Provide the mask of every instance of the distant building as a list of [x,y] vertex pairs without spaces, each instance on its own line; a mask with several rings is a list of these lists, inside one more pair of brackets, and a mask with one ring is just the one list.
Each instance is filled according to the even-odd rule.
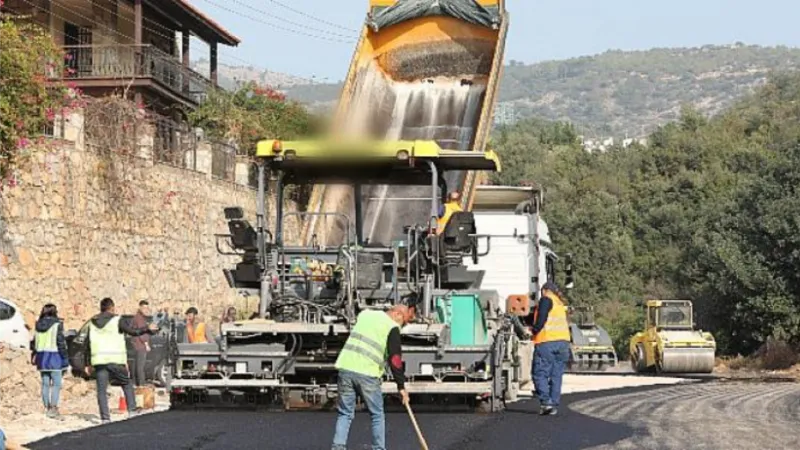
[[[604,152],[615,146],[615,137],[606,137],[595,139],[587,139],[583,136],[579,136],[583,148],[589,152]],[[632,138],[626,138],[621,141],[621,147],[626,148],[634,144],[645,146],[647,145],[647,139],[643,138],[636,139]]]
[[505,103],[498,103],[495,109],[494,116],[494,125],[498,126],[509,125],[515,124],[517,120],[516,110],[513,104]]

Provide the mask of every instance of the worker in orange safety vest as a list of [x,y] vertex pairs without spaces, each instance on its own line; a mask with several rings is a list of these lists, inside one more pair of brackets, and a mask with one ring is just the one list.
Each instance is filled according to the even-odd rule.
[[540,299],[533,312],[533,325],[532,330],[534,346],[532,377],[535,388],[535,395],[539,398],[541,415],[555,415],[560,401],[562,378],[570,357],[570,333],[567,315],[567,308],[563,301],[558,287],[552,282],[546,282],[542,289]]
[[198,310],[194,307],[190,307],[186,312],[185,316],[186,322],[186,341],[189,343],[209,343],[214,342],[214,339],[205,323],[199,320],[198,315]]

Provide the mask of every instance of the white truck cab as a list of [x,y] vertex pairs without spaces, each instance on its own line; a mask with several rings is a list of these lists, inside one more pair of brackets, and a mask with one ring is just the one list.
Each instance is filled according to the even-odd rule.
[[[482,283],[482,289],[497,290],[503,300],[511,295],[530,295],[532,301],[538,301],[541,289],[546,282],[555,280],[557,256],[552,245],[548,226],[541,218],[542,196],[541,191],[534,187],[488,186],[477,186],[471,210],[474,216],[478,235],[488,236],[488,239],[480,239],[481,247],[488,244],[489,248],[479,248],[480,254],[490,251],[475,264],[468,257],[463,260],[470,270],[484,270],[485,274]],[[567,276],[569,285],[571,265],[567,256]],[[504,309],[505,302],[501,302]]]

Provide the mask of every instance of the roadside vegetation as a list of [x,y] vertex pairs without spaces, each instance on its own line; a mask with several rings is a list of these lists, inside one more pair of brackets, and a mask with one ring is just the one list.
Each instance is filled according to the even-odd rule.
[[[721,353],[751,355],[766,351],[766,342],[785,343],[789,350],[796,349],[800,343],[800,249],[800,120],[800,75],[794,74],[775,75],[754,94],[711,119],[686,107],[678,120],[660,128],[649,137],[649,147],[616,148],[604,153],[588,153],[581,148],[575,128],[563,123],[529,120],[497,130],[493,143],[504,158],[505,171],[493,180],[507,185],[533,181],[545,187],[545,214],[560,252],[575,255],[577,276],[571,300],[596,305],[600,316],[622,351],[621,356],[627,356],[627,337],[643,324],[635,300],[647,298],[686,298],[694,301],[697,325],[714,333]],[[779,352],[786,361],[797,362],[786,352]],[[764,366],[782,365],[764,359]]]
[[211,91],[205,101],[194,111],[189,114],[189,119],[194,126],[201,127],[212,137],[236,144],[241,149],[249,154],[254,154],[257,141],[268,138],[291,139],[312,134],[318,125],[317,118],[312,115],[301,105],[295,102],[286,100],[285,96],[277,91],[251,82],[240,86],[231,91],[220,89]]
[[45,126],[58,115],[66,114],[70,108],[75,107],[81,94],[62,83],[46,80],[46,74],[53,75],[62,69],[64,58],[63,51],[56,46],[49,34],[37,26],[23,23],[19,23],[9,18],[0,18],[0,41],[2,48],[0,52],[0,188],[7,183],[15,183],[11,178],[13,170],[28,154],[34,140],[41,138]]

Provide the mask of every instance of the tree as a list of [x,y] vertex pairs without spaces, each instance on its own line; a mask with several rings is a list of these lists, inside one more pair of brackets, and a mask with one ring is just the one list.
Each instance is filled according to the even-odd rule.
[[268,87],[263,87],[251,82],[233,91],[218,89],[210,92],[206,100],[188,116],[193,125],[203,127],[211,137],[232,141],[250,153],[254,153],[256,144],[259,140],[272,138],[281,139],[292,139],[312,133],[317,127],[317,120],[302,106],[293,102],[288,102],[283,94]]
[[751,96],[711,119],[686,106],[676,120],[656,130],[648,139],[651,145],[616,148],[604,153],[588,153],[573,141],[567,125],[537,120],[524,121],[498,130],[493,139],[507,170],[493,178],[494,183],[514,184],[533,179],[545,188],[545,217],[558,252],[575,254],[577,282],[570,301],[597,305],[599,320],[608,326],[619,350],[624,351],[629,335],[642,325],[633,300],[648,298],[687,298],[694,301],[697,324],[715,334],[722,353],[752,353],[773,339],[800,346],[800,233],[800,74],[773,75],[768,83]]

